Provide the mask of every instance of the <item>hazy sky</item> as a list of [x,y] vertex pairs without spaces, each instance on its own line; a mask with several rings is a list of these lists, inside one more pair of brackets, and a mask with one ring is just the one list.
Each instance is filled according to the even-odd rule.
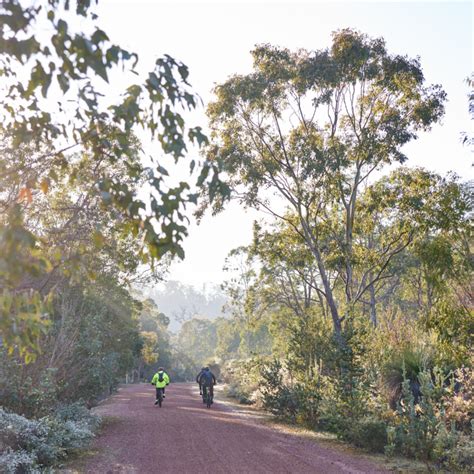
[[[444,173],[453,170],[465,178],[472,177],[472,154],[460,144],[460,132],[472,129],[467,110],[467,87],[463,80],[472,72],[473,45],[472,38],[473,10],[471,2],[386,2],[322,2],[318,1],[292,2],[251,1],[233,2],[222,0],[218,2],[138,1],[101,0],[99,9],[100,23],[109,34],[112,40],[138,53],[142,66],[151,69],[154,59],[165,52],[189,65],[192,86],[206,104],[212,97],[211,91],[214,85],[223,81],[231,74],[251,72],[250,51],[256,43],[270,43],[294,49],[301,47],[312,50],[329,46],[332,31],[348,27],[355,28],[372,36],[384,36],[389,52],[420,57],[427,83],[440,83],[449,94],[446,114],[442,122],[405,149],[409,157],[408,165],[419,165]],[[250,243],[252,221],[260,215],[253,211],[247,213],[232,204],[224,213],[216,217],[207,216],[199,226],[192,225],[185,245],[186,260],[172,265],[170,278],[198,286],[206,282],[221,282],[224,258],[232,248]],[[205,125],[205,118],[201,111],[194,119]]]

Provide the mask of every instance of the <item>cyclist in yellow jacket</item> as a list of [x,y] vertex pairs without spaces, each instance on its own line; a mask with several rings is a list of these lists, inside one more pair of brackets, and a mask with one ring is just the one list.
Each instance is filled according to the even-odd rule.
[[156,387],[156,398],[155,405],[158,404],[159,392],[160,391],[163,393],[162,397],[165,398],[165,387],[170,384],[170,379],[168,375],[164,370],[164,368],[160,367],[153,377],[151,383],[153,385]]

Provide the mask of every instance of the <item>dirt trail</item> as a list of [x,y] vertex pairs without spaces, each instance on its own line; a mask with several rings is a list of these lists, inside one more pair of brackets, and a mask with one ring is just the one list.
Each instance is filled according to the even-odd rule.
[[365,459],[318,445],[314,441],[293,434],[283,433],[262,424],[256,414],[216,400],[212,408],[207,410],[200,400],[196,386],[192,384],[171,384],[167,390],[166,398],[161,409],[153,404],[155,391],[149,384],[125,386],[96,410],[99,414],[110,418],[101,435],[96,440],[92,449],[97,453],[82,461],[75,472],[100,473],[207,473],[359,473],[387,472]]

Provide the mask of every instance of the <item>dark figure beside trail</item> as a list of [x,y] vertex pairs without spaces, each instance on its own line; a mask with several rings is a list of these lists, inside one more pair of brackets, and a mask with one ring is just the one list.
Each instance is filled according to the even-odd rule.
[[164,370],[164,368],[160,367],[153,377],[151,383],[153,385],[156,387],[156,398],[155,405],[158,403],[160,390],[162,394],[162,398],[165,398],[165,387],[170,384],[170,379],[168,375]]
[[204,372],[206,368],[204,367],[202,367],[196,378],[196,383],[200,384],[199,385],[200,396],[201,394],[202,396],[202,387],[200,382],[200,378],[203,373]]
[[201,396],[205,390],[209,390],[210,395],[212,400],[214,395],[213,388],[216,383],[217,383],[215,375],[210,371],[209,367],[204,367],[199,373],[196,378],[196,382],[199,384],[200,392]]

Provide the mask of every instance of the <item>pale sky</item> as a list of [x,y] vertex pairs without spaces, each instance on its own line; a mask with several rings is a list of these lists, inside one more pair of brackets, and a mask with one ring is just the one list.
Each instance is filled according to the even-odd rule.
[[[249,51],[258,43],[269,43],[293,49],[302,48],[313,50],[329,47],[332,31],[348,27],[357,29],[374,37],[384,36],[389,53],[406,54],[411,57],[420,56],[427,83],[440,83],[447,92],[448,98],[445,117],[442,122],[405,149],[409,157],[408,165],[425,167],[443,174],[452,170],[466,179],[474,177],[471,166],[473,156],[460,142],[460,132],[472,130],[467,109],[467,86],[463,81],[472,73],[473,44],[472,40],[473,8],[471,2],[384,2],[323,2],[317,1],[295,2],[279,2],[261,1],[233,2],[222,0],[218,2],[145,1],[100,0],[98,11],[101,25],[113,41],[139,54],[142,67],[149,70],[157,57],[166,53],[190,66],[190,83],[206,104],[212,99],[212,87],[234,73],[248,73],[251,69],[251,57]],[[186,260],[172,264],[170,278],[200,287],[206,282],[220,283],[223,278],[222,267],[226,256],[232,248],[250,243],[252,222],[261,215],[254,211],[245,212],[232,203],[222,215],[205,217],[200,226],[190,225],[190,235],[185,243]],[[193,116],[193,120],[205,127],[205,117],[202,110]]]

